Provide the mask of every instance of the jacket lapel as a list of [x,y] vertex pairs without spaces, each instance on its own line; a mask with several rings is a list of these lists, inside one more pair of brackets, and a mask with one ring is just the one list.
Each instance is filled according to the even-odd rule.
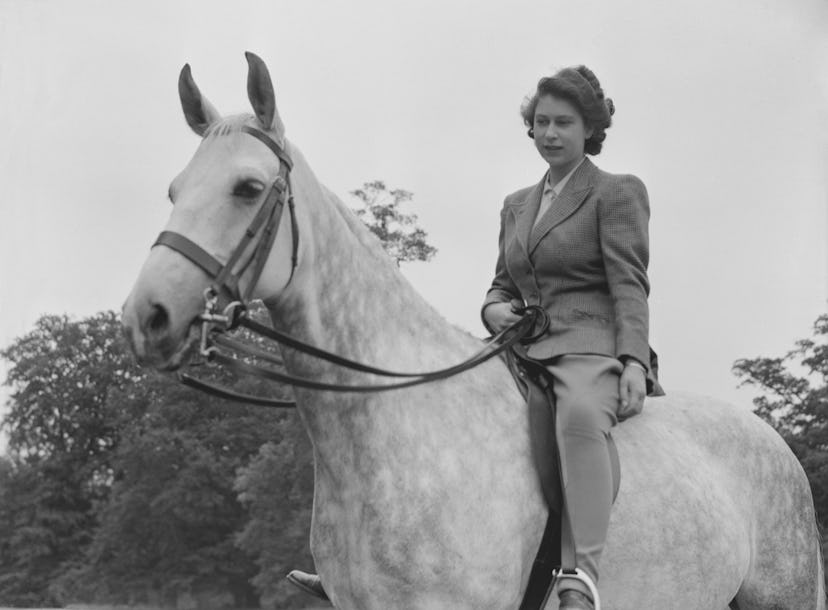
[[512,212],[515,218],[515,233],[524,253],[525,253],[528,259],[529,249],[528,247],[529,239],[537,212],[539,208],[544,185],[546,178],[545,174],[543,179],[532,189],[522,201],[515,202],[512,206]]
[[[592,188],[592,179],[595,167],[589,159],[585,159],[566,184],[563,190],[533,229],[530,224],[530,230],[528,242],[528,252],[531,254],[546,234],[553,228],[565,220],[575,212],[585,200]],[[534,220],[534,213],[531,219]]]

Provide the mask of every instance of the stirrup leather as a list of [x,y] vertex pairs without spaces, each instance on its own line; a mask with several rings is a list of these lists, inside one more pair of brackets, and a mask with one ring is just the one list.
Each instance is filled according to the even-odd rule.
[[584,584],[592,597],[594,606],[594,610],[601,610],[600,600],[597,588],[595,584],[587,573],[578,568],[567,570],[560,568],[555,570],[554,577],[554,581],[556,584],[561,577],[569,578],[577,580]]

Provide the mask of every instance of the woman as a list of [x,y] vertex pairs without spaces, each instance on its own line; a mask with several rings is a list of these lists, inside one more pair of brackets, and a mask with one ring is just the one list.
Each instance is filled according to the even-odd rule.
[[[610,430],[618,421],[641,412],[650,377],[651,393],[661,393],[651,372],[648,338],[648,197],[643,183],[635,176],[611,174],[600,170],[585,156],[599,154],[615,108],[593,73],[584,66],[564,69],[539,81],[535,93],[524,101],[521,112],[530,137],[549,168],[540,182],[507,196],[503,206],[496,273],[481,312],[486,327],[495,333],[519,319],[515,309],[524,305],[540,305],[550,317],[547,333],[528,348],[528,356],[542,361],[554,379],[557,420],[563,442],[562,463],[567,483],[565,494],[577,567],[594,583],[598,581],[598,565],[606,537],[615,486],[608,445]],[[558,582],[561,610],[592,609],[594,604],[588,583],[564,575]]]
[[[582,66],[562,70],[551,77],[541,79],[533,96],[520,109],[536,148],[549,167],[541,182],[507,196],[501,215],[500,249],[495,276],[481,313],[488,330],[496,332],[517,321],[516,307],[539,304],[550,316],[548,332],[528,348],[528,356],[543,361],[554,378],[557,419],[564,441],[561,451],[567,479],[566,498],[577,567],[594,583],[598,578],[598,562],[604,545],[615,486],[607,443],[609,431],[619,420],[641,412],[645,393],[660,394],[648,344],[648,201],[645,186],[636,176],[603,173],[584,156],[599,154],[615,108],[591,71]],[[589,586],[575,578],[560,578],[559,582],[560,610],[593,609]],[[320,577],[295,570],[287,578],[305,591],[327,600]]]

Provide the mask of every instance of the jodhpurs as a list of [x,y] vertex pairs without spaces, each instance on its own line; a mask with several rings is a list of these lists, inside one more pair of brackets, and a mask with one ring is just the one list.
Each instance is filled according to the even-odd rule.
[[[551,359],[545,363],[554,380],[558,424],[563,442],[560,453],[565,486],[564,493],[568,507],[577,567],[583,570],[597,583],[599,560],[605,544],[615,486],[607,441],[611,428],[616,424],[619,405],[619,379],[623,367],[617,359],[605,356],[588,354],[568,354]],[[574,588],[586,593],[586,588],[578,580],[562,578],[559,583],[559,590]]]

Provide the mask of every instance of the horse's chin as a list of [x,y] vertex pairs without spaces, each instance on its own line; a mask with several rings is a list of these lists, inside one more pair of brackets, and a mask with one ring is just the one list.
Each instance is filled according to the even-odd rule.
[[150,366],[161,372],[174,372],[191,363],[197,354],[200,341],[200,323],[193,322],[188,329],[186,334],[176,347],[164,349],[167,346],[160,346],[161,349],[156,350],[154,354],[148,355],[143,364]]

